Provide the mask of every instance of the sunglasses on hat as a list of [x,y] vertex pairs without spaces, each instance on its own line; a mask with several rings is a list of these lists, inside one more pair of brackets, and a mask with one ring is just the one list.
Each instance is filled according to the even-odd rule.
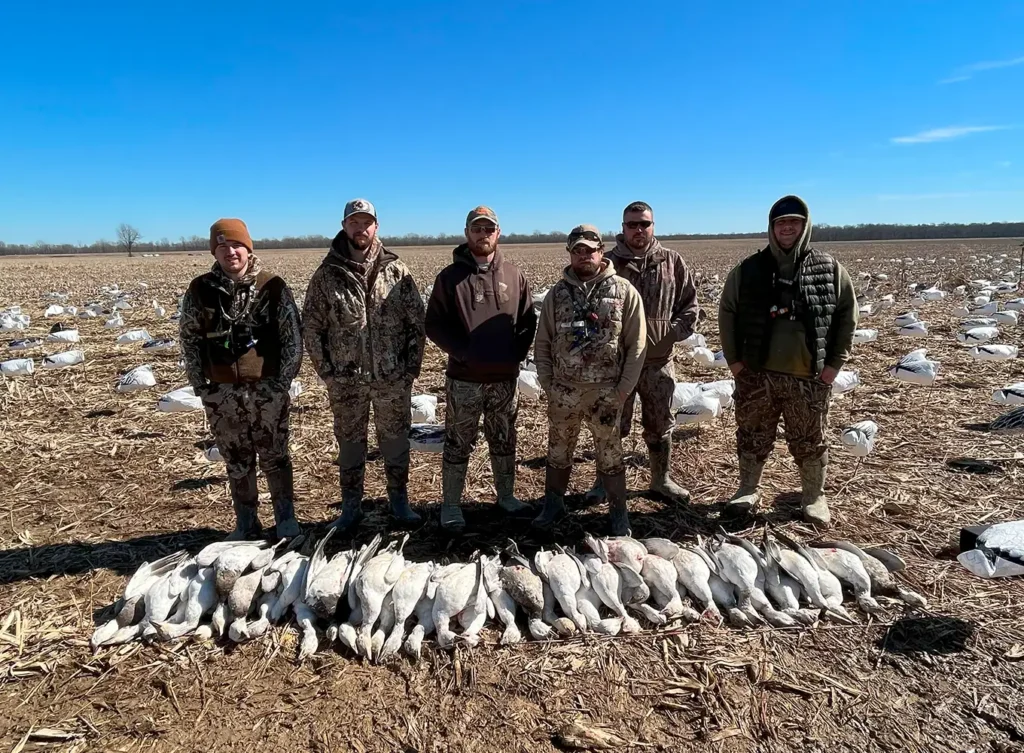
[[644,220],[640,221],[628,221],[624,223],[625,227],[630,230],[635,230],[640,228],[647,229],[653,225],[653,221]]

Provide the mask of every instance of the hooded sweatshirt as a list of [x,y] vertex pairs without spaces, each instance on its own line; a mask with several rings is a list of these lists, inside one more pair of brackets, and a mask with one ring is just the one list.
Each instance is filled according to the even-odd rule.
[[[807,332],[802,318],[778,317],[772,320],[769,344],[764,370],[805,378],[815,377],[812,356],[807,343]],[[849,358],[858,318],[856,295],[849,273],[836,260],[834,287],[837,304],[833,313],[824,365],[840,369]],[[732,270],[726,281],[719,307],[719,327],[725,358],[730,365],[742,360],[738,338],[739,315],[741,303],[741,263]],[[806,220],[803,232],[791,249],[785,250],[778,243],[770,220],[768,231],[769,243],[768,247],[777,266],[779,278],[792,279],[797,263],[802,261],[810,251],[809,244],[812,226],[809,208],[800,200],[806,211]]]
[[402,261],[375,239],[361,263],[353,258],[351,244],[343,231],[334,238],[330,250],[310,280],[304,303],[304,343],[319,376],[325,381],[354,385],[410,381],[419,375],[424,351],[423,302],[409,271]]
[[624,395],[630,393],[636,385],[644,365],[647,335],[642,302],[636,289],[626,280],[614,274],[614,265],[606,261],[597,275],[591,280],[581,282],[570,266],[564,270],[562,279],[551,288],[542,305],[534,352],[539,381],[547,392],[555,382],[581,388],[614,388]]
[[536,318],[529,283],[521,270],[503,258],[501,250],[497,249],[488,265],[479,265],[466,243],[453,250],[453,263],[438,273],[427,305],[425,327],[426,335],[449,355],[446,373],[451,379],[480,383],[490,383],[517,379],[521,361],[526,358],[536,330]]
[[643,255],[637,255],[626,243],[621,234],[616,237],[616,245],[609,256],[617,274],[630,282],[638,291],[643,302],[647,329],[646,364],[659,369],[671,359],[674,345],[692,335],[699,311],[696,287],[687,266],[678,252],[664,246],[655,238]]

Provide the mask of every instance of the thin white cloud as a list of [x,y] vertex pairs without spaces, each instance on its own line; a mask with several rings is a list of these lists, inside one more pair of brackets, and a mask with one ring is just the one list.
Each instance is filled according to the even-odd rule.
[[894,201],[919,201],[942,200],[968,198],[975,194],[967,192],[952,192],[948,193],[901,194],[882,194],[877,196],[877,200],[885,202]]
[[909,144],[930,143],[954,139],[977,133],[987,132],[1007,129],[1010,126],[952,126],[943,128],[934,129],[907,136],[893,137],[890,142],[897,144]]
[[1024,56],[996,61],[983,61],[958,68],[955,74],[940,81],[939,84],[950,84],[969,80],[973,74],[984,71],[1017,66],[1024,65]]

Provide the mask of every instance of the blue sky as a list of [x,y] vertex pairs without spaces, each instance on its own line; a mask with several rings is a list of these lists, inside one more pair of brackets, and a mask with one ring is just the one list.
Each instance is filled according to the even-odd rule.
[[131,222],[150,240],[205,233],[220,215],[246,218],[255,237],[336,232],[345,200],[360,195],[376,202],[384,234],[459,232],[468,208],[483,202],[497,209],[504,231],[565,230],[582,221],[615,230],[624,204],[640,198],[654,205],[660,232],[758,231],[773,200],[789,191],[803,195],[818,223],[982,221],[1020,220],[1024,215],[1024,7],[1020,2],[690,2],[410,2],[82,3],[9,1],[0,10],[0,241],[88,242],[113,236],[117,223]]

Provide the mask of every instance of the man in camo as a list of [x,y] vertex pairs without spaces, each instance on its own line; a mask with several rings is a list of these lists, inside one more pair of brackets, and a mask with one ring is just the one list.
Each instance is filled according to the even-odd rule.
[[528,352],[536,330],[536,316],[528,283],[522,271],[504,258],[498,244],[500,233],[497,215],[488,207],[478,206],[468,214],[465,228],[466,242],[453,250],[453,262],[437,275],[426,311],[426,335],[448,354],[445,417],[445,440],[442,477],[443,497],[440,522],[443,529],[456,534],[464,529],[465,523],[460,505],[471,451],[478,435],[481,413],[493,471],[498,507],[513,515],[529,508],[514,496],[519,365]]
[[564,496],[571,476],[573,456],[582,422],[588,425],[594,438],[597,469],[608,500],[612,535],[629,534],[625,473],[621,452],[620,419],[623,404],[635,388],[642,369],[648,340],[641,296],[628,281],[615,275],[613,264],[603,258],[604,245],[599,232],[593,225],[581,225],[570,231],[566,246],[571,264],[564,270],[563,278],[550,289],[542,305],[534,353],[540,383],[547,394],[549,430],[545,503],[533,525],[547,529],[565,514]]
[[424,349],[424,305],[413,278],[404,263],[377,239],[378,221],[374,206],[363,198],[346,203],[341,230],[334,239],[329,252],[310,280],[303,308],[305,345],[317,372],[328,388],[339,452],[342,515],[333,524],[342,531],[352,528],[362,516],[369,411],[372,404],[379,448],[384,460],[387,492],[392,516],[401,524],[412,525],[421,520],[409,505],[408,490],[412,384],[420,372]]
[[258,515],[257,460],[266,478],[272,499],[278,539],[299,534],[293,503],[293,469],[288,449],[289,386],[298,373],[303,358],[299,314],[291,292],[281,278],[264,269],[261,260],[253,253],[251,237],[245,223],[237,219],[220,219],[210,229],[210,247],[216,261],[210,271],[194,279],[182,299],[180,325],[181,350],[189,382],[203,403],[212,433],[226,465],[237,524],[230,539],[254,539],[263,535]]
[[[686,264],[679,253],[662,245],[657,239],[652,208],[644,202],[632,202],[623,211],[622,229],[610,254],[617,275],[629,281],[638,291],[643,301],[647,331],[647,345],[644,366],[636,387],[624,404],[620,429],[623,439],[629,435],[632,423],[634,399],[639,395],[644,440],[649,452],[651,473],[651,491],[677,504],[687,503],[691,494],[670,477],[673,419],[671,406],[675,383],[673,345],[692,335],[699,311],[695,285]],[[587,498],[591,502],[599,501],[604,496],[599,477]]]
[[832,256],[809,247],[812,225],[808,206],[797,196],[785,196],[774,204],[769,213],[769,245],[740,263],[728,276],[720,302],[719,325],[724,354],[736,380],[735,398],[740,479],[740,488],[727,504],[726,513],[749,513],[760,500],[758,489],[765,461],[773,450],[780,416],[784,421],[787,444],[800,469],[804,521],[825,527],[832,519],[823,493],[829,454],[825,433],[832,383],[850,354],[859,313],[853,284],[846,270]]

